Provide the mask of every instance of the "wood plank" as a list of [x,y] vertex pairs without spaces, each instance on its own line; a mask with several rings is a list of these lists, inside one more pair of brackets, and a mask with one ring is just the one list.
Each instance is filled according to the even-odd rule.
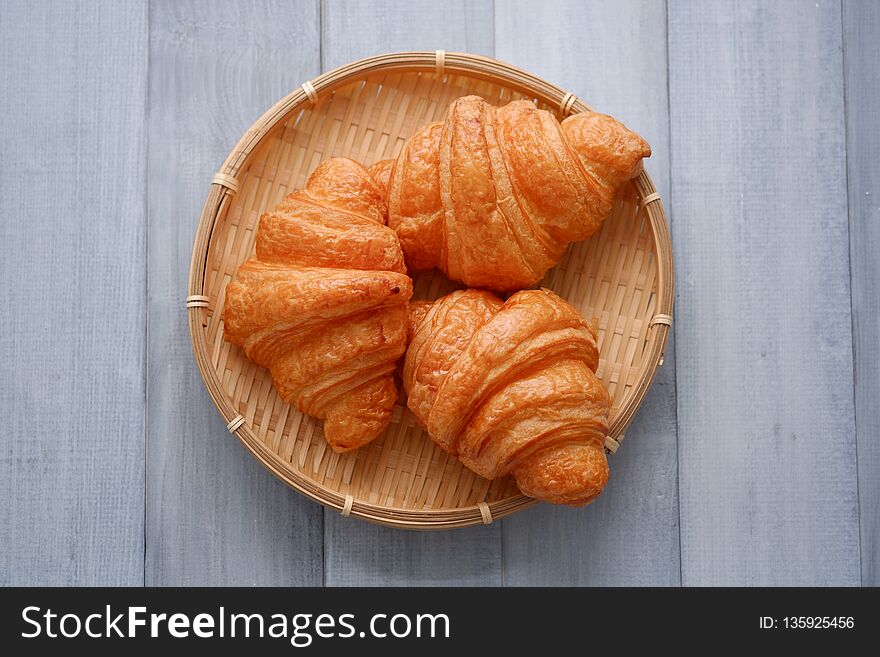
[[486,527],[476,527],[440,532],[415,532],[377,526],[347,518],[326,510],[325,525],[325,585],[330,586],[496,586],[502,583],[500,522]]
[[303,81],[317,74],[319,65],[319,10],[317,0],[222,3],[204,1],[181,3],[156,0],[150,10],[149,167],[149,373],[147,479],[146,581],[153,585],[319,585],[322,581],[322,509],[274,479],[229,434],[205,390],[192,355],[183,302],[194,230],[212,175],[245,129],[269,106]]
[[843,2],[843,36],[845,71],[847,137],[847,164],[849,197],[850,245],[855,381],[855,400],[859,490],[862,584],[866,586],[880,586],[880,485],[880,412],[876,401],[880,398],[880,138],[876,119],[880,98],[880,6],[876,2]]
[[672,194],[679,287],[676,315],[682,571],[684,585],[850,585],[860,583],[846,186],[841,19],[839,2],[671,2],[669,6],[670,113],[673,167]]
[[0,463],[0,585],[140,585],[143,581],[145,230],[145,126],[147,58],[147,11],[145,2],[36,2],[29,0],[0,3],[0,146],[0,193],[7,204],[0,230],[6,253],[0,261],[0,365],[5,379],[0,395],[5,438]]
[[[617,454],[610,458],[612,472],[609,486],[598,502],[579,510],[541,505],[504,521],[504,578],[509,585],[678,585],[679,567],[674,339],[670,338],[662,369]],[[498,58],[520,66],[574,92],[598,110],[612,114],[646,137],[655,153],[646,164],[665,203],[669,196],[669,139],[666,56],[665,4],[661,1],[611,0],[597,3],[555,2],[552,11],[536,11],[533,2],[517,2],[496,11],[496,53]]]
[[[325,578],[327,585],[496,585],[501,583],[501,536],[499,524],[450,532],[425,534],[377,527],[325,511]],[[323,9],[323,62],[325,71],[366,55],[400,50],[463,50],[491,55],[493,46],[492,5],[487,2],[458,2],[326,2]]]
[[440,3],[430,0],[384,0],[366,3],[359,0],[336,0],[323,4],[322,67],[326,71],[367,56],[398,51],[440,49],[493,55],[493,4],[486,0],[450,0]]

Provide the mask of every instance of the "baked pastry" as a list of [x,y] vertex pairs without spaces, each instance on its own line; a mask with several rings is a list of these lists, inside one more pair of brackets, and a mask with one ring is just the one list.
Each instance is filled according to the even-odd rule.
[[533,103],[522,99],[497,108],[476,96],[466,96],[451,103],[444,123],[430,123],[406,141],[392,168],[387,160],[373,165],[378,177],[389,176],[388,189],[389,225],[398,232],[410,272],[438,267],[451,279],[471,286],[509,292],[534,286],[560,259],[568,243],[584,239],[596,231],[609,213],[618,187],[641,172],[641,160],[651,154],[650,147],[642,138],[611,117],[596,113],[576,114],[559,123],[551,113],[537,109]]
[[424,305],[414,305],[416,317],[402,376],[411,410],[435,442],[481,476],[492,479],[511,474],[524,494],[549,502],[578,506],[594,500],[605,486],[609,473],[604,448],[611,398],[595,373],[599,358],[595,328],[585,321],[573,307],[548,290],[528,290],[515,293],[505,302],[488,292],[471,289],[450,293],[425,310]]
[[368,167],[368,171],[379,186],[382,191],[383,196],[387,196],[387,189],[389,182],[392,169],[394,164],[394,160],[389,159],[379,161]]
[[386,226],[386,208],[381,190],[365,168],[352,160],[338,158],[324,161],[310,177],[305,188],[289,194],[277,208],[261,217],[256,239],[256,256],[243,263],[227,286],[223,314],[225,339],[241,348],[251,361],[268,369],[281,398],[297,407],[300,411],[324,419],[324,436],[337,453],[360,447],[378,436],[388,424],[398,394],[393,375],[397,361],[405,351],[408,326],[407,303],[412,293],[412,280],[406,275],[403,257],[395,232]]
[[408,308],[408,343],[411,341],[419,325],[428,313],[435,302],[424,300],[417,300],[415,301],[410,301]]

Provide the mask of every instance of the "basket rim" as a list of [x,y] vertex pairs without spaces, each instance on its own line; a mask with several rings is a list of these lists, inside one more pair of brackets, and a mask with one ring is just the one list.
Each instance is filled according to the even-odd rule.
[[[432,72],[459,75],[494,82],[527,94],[558,109],[560,116],[592,110],[590,106],[573,94],[521,69],[490,57],[458,52],[432,51],[405,51],[367,57],[336,68],[304,83],[272,106],[248,128],[232,149],[213,179],[199,219],[194,239],[188,281],[188,298],[203,297],[207,260],[214,228],[224,215],[239,171],[246,165],[249,157],[275,127],[293,113],[317,103],[320,98],[338,88],[380,72]],[[205,304],[187,304],[188,322],[194,355],[209,395],[225,421],[233,425],[231,431],[254,457],[273,474],[289,486],[313,500],[337,511],[375,523],[405,529],[440,530],[489,523],[536,504],[536,500],[521,494],[492,502],[453,509],[406,509],[376,504],[344,495],[317,482],[293,468],[265,445],[247,423],[235,423],[240,416],[225,393],[219,375],[212,365],[200,310]],[[651,323],[647,333],[646,353],[629,396],[609,426],[609,450],[613,453],[650,387],[662,360],[670,326],[674,296],[674,274],[670,230],[660,198],[645,168],[633,181],[645,207],[653,237],[657,260],[657,284],[655,318],[663,316],[669,319]]]

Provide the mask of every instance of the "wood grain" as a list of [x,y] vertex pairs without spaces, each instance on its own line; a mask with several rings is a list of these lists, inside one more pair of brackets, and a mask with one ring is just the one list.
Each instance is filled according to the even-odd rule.
[[204,2],[155,1],[150,10],[149,286],[150,292],[147,481],[146,582],[153,585],[319,585],[322,581],[322,509],[272,478],[229,433],[205,390],[193,358],[186,323],[184,301],[191,246],[197,220],[213,174],[242,133],[268,107],[304,80],[319,73],[319,9],[316,1]]
[[669,56],[673,179],[672,190],[678,287],[676,314],[682,573],[684,585],[850,585],[859,583],[859,551],[850,310],[840,3],[684,2],[669,3]]
[[414,532],[372,525],[346,518],[326,510],[325,527],[325,585],[330,586],[498,586],[502,583],[500,526],[504,521],[485,527],[473,527],[442,532]]
[[432,0],[383,0],[369,3],[358,0],[325,0],[322,5],[322,68],[326,71],[367,56],[399,51],[440,49],[490,55],[493,51],[493,2],[486,0],[452,0],[439,3]]
[[[444,533],[417,533],[372,526],[325,511],[325,580],[327,585],[497,585],[501,583],[501,524]],[[369,3],[353,2],[325,2],[323,6],[323,62],[325,70],[368,55],[403,50],[463,50],[491,55],[493,46],[492,6],[487,2],[386,2]]]
[[30,0],[0,3],[0,146],[0,191],[5,202],[0,231],[6,254],[0,260],[0,367],[5,375],[0,391],[0,414],[5,422],[0,464],[0,585],[138,585],[143,583],[143,472],[145,272],[145,92],[147,68],[147,11],[145,2],[34,2]]
[[877,126],[877,111],[880,101],[880,3],[843,2],[843,36],[845,71],[847,137],[847,172],[849,195],[850,245],[855,381],[855,400],[859,490],[862,584],[866,586],[880,586],[880,473],[880,408],[877,403],[880,398],[880,133]]
[[[678,585],[679,565],[674,359],[673,340],[670,336],[663,367],[618,452],[610,460],[612,474],[608,488],[597,502],[579,511],[542,505],[504,521],[504,582],[513,585]],[[666,59],[665,5],[662,1],[644,2],[628,0],[593,3],[556,2],[552,11],[536,12],[532,2],[504,3],[505,10],[496,12],[496,56],[573,91],[599,111],[610,113],[639,132],[652,144],[653,155],[646,165],[668,209],[669,190],[669,137]]]
[[[875,2],[833,2],[668,2],[557,2],[549,12],[532,3],[247,1],[55,2],[0,2],[0,147],[0,191],[7,201],[0,229],[7,256],[0,260],[0,365],[7,374],[0,396],[7,437],[0,456],[0,585],[279,584],[383,585],[570,584],[880,584],[880,414],[875,403],[880,394],[880,145],[875,116],[880,86],[880,9]],[[272,479],[225,430],[193,363],[183,307],[192,235],[211,176],[242,131],[270,104],[318,72],[379,51],[438,48],[493,54],[563,85],[644,133],[655,149],[648,166],[672,218],[677,270],[676,359],[671,338],[664,367],[612,465],[612,481],[602,500],[580,512],[543,506],[489,526],[435,535],[378,528],[327,512]]]

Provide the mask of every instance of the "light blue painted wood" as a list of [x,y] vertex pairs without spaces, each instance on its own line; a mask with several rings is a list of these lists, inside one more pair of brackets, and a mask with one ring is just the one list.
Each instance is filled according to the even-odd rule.
[[203,2],[154,1],[150,10],[149,285],[149,323],[146,582],[153,585],[319,585],[322,581],[322,508],[283,485],[257,463],[228,431],[206,392],[192,355],[184,305],[191,247],[197,221],[212,176],[240,136],[264,110],[303,81],[317,74],[319,63],[319,14],[317,1]]
[[[674,360],[673,341],[670,337],[662,369],[617,454],[611,457],[611,483],[597,502],[579,510],[541,505],[503,521],[505,584],[514,585],[676,585],[680,582]],[[665,3],[610,0],[596,3],[566,2],[553,4],[553,11],[536,12],[531,2],[504,3],[496,8],[496,55],[574,92],[599,111],[610,113],[641,133],[652,144],[653,154],[646,165],[669,210],[669,136],[666,61]]]
[[487,0],[449,0],[442,2],[431,0],[385,0],[370,2],[359,0],[324,0],[322,7],[322,68],[326,71],[364,57],[391,52],[411,50],[448,50],[493,55],[493,3]]
[[[0,226],[7,257],[0,261],[0,365],[6,373],[0,404],[7,429],[0,456],[0,584],[140,584],[186,584],[321,584],[324,541],[328,584],[677,584],[675,390],[677,373],[681,470],[683,584],[851,584],[862,583],[880,584],[878,398],[880,329],[876,104],[880,72],[877,4],[849,2],[783,3],[670,2],[668,17],[671,145],[666,121],[664,14],[660,3],[560,3],[547,13],[512,3],[397,3],[157,2],[137,2],[0,3],[0,146],[0,190],[7,201]],[[644,133],[655,148],[648,165],[671,214],[678,279],[676,306],[677,360],[671,353],[613,464],[612,482],[600,502],[579,512],[541,506],[489,527],[439,534],[417,534],[371,526],[327,513],[275,481],[229,436],[203,388],[191,355],[182,305],[192,236],[210,176],[243,130],[271,103],[317,72],[378,51],[436,48],[494,54],[563,85]],[[144,533],[144,419],[148,435],[146,545]],[[147,94],[149,98],[149,218],[146,208]],[[149,220],[149,280],[145,270]]]
[[0,585],[140,585],[143,581],[143,471],[145,270],[145,127],[147,56],[147,11],[145,2],[36,2],[29,0],[0,3],[0,194],[4,200],[0,228],[4,254],[0,261],[0,369],[3,373],[0,400],[3,432],[0,460]]
[[502,584],[501,561],[501,534],[499,524],[439,532],[416,532],[377,526],[343,517],[326,509],[325,526],[325,585],[331,586],[498,586]]
[[846,185],[840,2],[672,2],[668,5],[674,245],[678,274],[676,321],[682,570],[683,584],[848,585],[860,583]]
[[862,580],[864,586],[880,586],[880,448],[880,287],[880,133],[878,129],[877,112],[880,105],[880,2],[843,2],[843,34],[845,73],[850,234],[850,265],[851,271],[858,463]]
[[[497,585],[501,583],[501,533],[499,524],[441,533],[418,533],[372,526],[326,510],[325,515],[325,580],[328,585]],[[325,70],[368,55],[401,50],[464,50],[491,55],[493,39],[492,8],[489,2],[386,2],[369,3],[357,2],[325,2],[323,9],[323,57]]]

